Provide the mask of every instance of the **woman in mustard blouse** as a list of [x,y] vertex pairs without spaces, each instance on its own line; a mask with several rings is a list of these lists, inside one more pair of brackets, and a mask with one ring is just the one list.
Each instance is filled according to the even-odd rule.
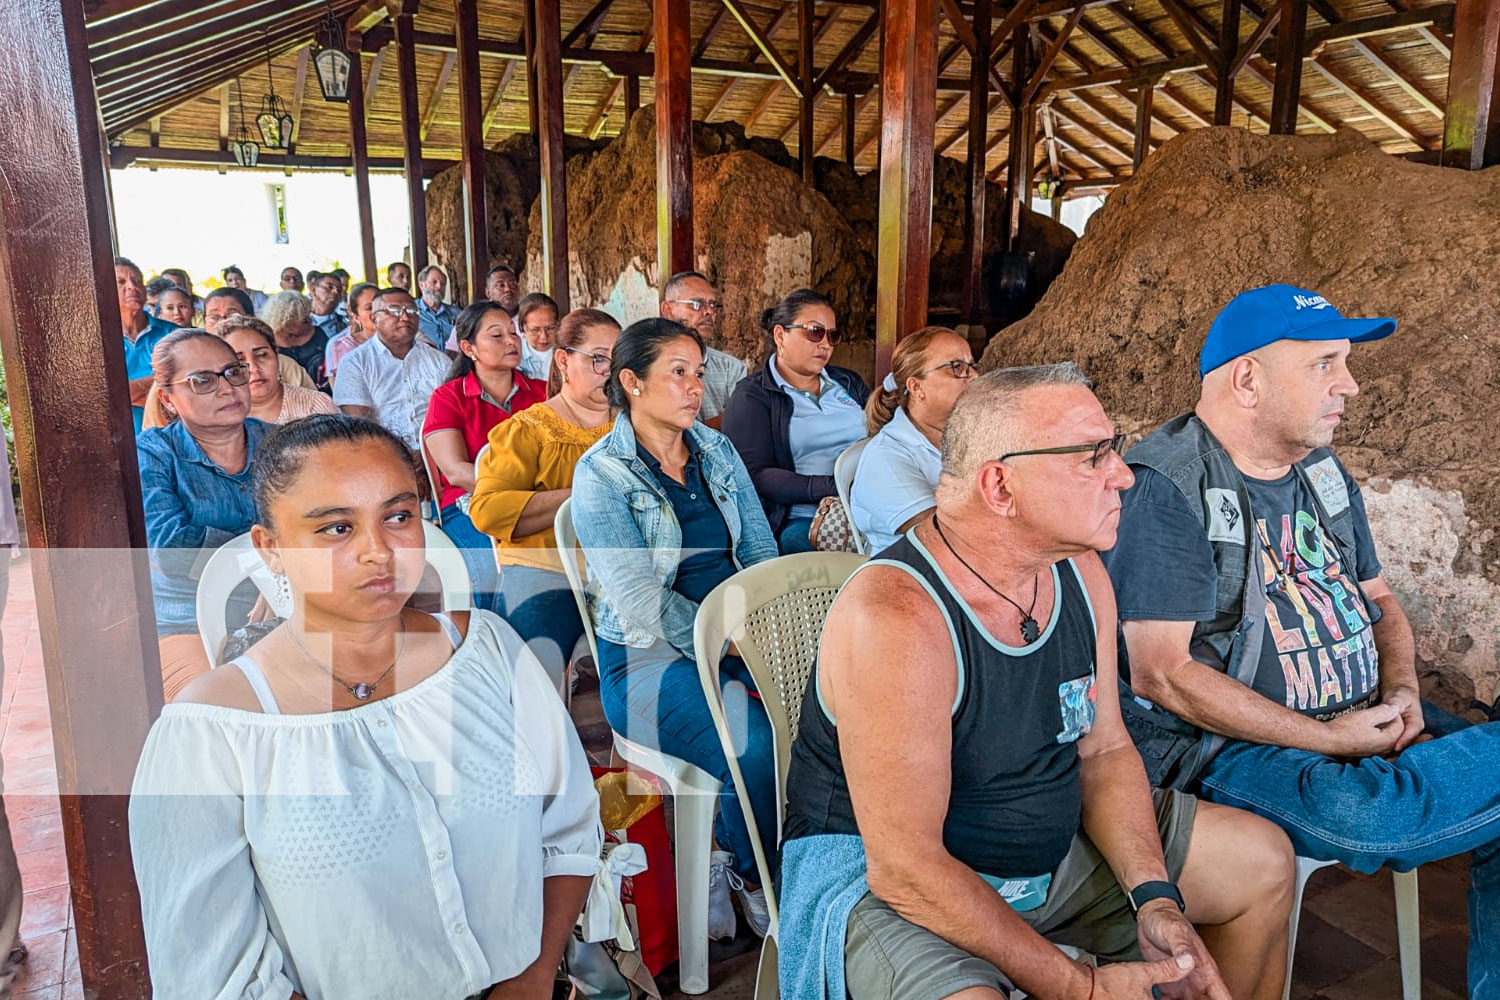
[[583,628],[557,552],[553,525],[556,511],[570,495],[575,465],[584,452],[612,428],[612,416],[603,390],[620,326],[609,314],[593,309],[577,309],[564,316],[558,331],[549,385],[549,399],[517,413],[491,430],[487,447],[477,467],[469,514],[474,526],[497,541],[500,613],[528,644],[555,682],[560,681]]

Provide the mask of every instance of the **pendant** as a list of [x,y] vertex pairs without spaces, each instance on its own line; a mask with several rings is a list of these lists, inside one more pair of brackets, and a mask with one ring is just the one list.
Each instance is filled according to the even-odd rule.
[[1024,641],[1028,644],[1036,642],[1040,634],[1040,630],[1037,621],[1029,615],[1022,618],[1021,627],[1021,631]]
[[369,700],[373,693],[373,689],[368,683],[360,683],[350,688],[350,691],[357,700],[364,701]]

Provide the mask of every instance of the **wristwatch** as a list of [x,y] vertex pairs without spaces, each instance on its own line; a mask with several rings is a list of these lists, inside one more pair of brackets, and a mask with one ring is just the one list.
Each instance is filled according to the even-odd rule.
[[1177,905],[1180,911],[1185,912],[1185,903],[1177,885],[1168,881],[1147,881],[1130,890],[1127,895],[1133,910],[1137,912],[1148,902],[1158,899],[1169,899]]

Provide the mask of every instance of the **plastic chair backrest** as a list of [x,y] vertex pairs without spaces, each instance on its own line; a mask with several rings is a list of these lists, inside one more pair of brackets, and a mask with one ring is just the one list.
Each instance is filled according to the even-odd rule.
[[774,732],[778,811],[775,845],[780,840],[791,745],[797,733],[803,699],[816,659],[825,619],[838,591],[867,557],[858,554],[813,552],[772,559],[740,571],[710,592],[701,603],[694,624],[694,648],[704,692],[740,798],[774,925],[778,916],[766,854],[735,754],[728,749],[737,745],[727,724],[719,681],[719,655],[726,642],[732,639],[756,684]]
[[557,550],[576,603],[591,656],[598,670],[599,658],[593,622],[589,610],[582,552],[571,517],[571,498],[563,501],[555,514],[554,523]]
[[428,482],[431,499],[425,503],[430,504],[432,516],[425,519],[440,526],[442,521],[442,490],[438,473],[435,463],[427,447],[425,436],[421,443],[421,453],[422,463]]
[[868,555],[869,551],[867,540],[855,523],[854,515],[850,497],[855,476],[861,455],[871,438],[867,437],[852,444],[839,454],[835,461],[834,470],[834,478],[838,496],[847,513],[850,531],[859,552]]
[[[201,571],[195,602],[199,632],[210,662],[217,663],[219,650],[227,635],[227,605],[229,596],[246,579],[252,580],[277,617],[289,617],[292,611],[289,598],[284,602],[278,594],[274,576],[254,548],[248,532],[229,540],[211,555]],[[467,568],[460,550],[438,527],[423,521],[427,563],[437,572],[441,593],[441,606],[444,611],[463,610],[472,607],[472,591]]]

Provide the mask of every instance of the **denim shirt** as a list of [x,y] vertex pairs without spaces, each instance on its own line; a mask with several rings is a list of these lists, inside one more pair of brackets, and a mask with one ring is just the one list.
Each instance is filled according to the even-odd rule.
[[[645,649],[662,637],[686,656],[692,656],[693,627],[698,605],[672,589],[681,557],[682,531],[666,492],[637,453],[637,443],[628,414],[621,413],[610,432],[587,451],[577,464],[572,490],[572,517],[579,541],[585,551],[590,582],[590,608],[597,635],[605,641]],[[728,438],[698,422],[687,432],[699,448],[702,473],[728,528],[735,567],[740,569],[777,557],[777,547],[748,472]]]
[[[231,476],[209,459],[179,420],[162,427],[144,430],[137,440],[153,594],[159,635],[186,634],[197,631],[195,602],[199,572],[209,553],[225,542],[248,530],[255,519],[250,471],[262,440],[275,428],[256,419],[246,419],[247,450],[245,470]],[[251,603],[231,607],[231,621],[236,613],[248,614]]]

